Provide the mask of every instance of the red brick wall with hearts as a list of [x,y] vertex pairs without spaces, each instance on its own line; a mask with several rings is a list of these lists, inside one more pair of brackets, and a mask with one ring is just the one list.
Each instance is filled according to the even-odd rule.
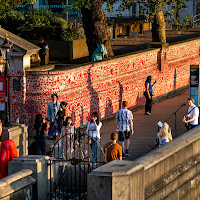
[[[109,60],[96,63],[91,63],[65,68],[42,72],[34,71],[10,71],[10,82],[11,86],[10,93],[11,115],[12,122],[18,117],[20,118],[20,123],[28,124],[32,132],[35,115],[40,112],[46,119],[46,112],[48,104],[51,100],[51,93],[57,93],[59,97],[59,101],[66,101],[69,115],[72,119],[75,126],[84,125],[89,119],[91,112],[98,111],[101,118],[107,118],[113,116],[119,108],[123,100],[128,100],[130,109],[145,104],[145,99],[143,95],[144,89],[144,84],[147,76],[152,75],[152,81],[158,80],[154,87],[155,97],[157,97],[173,90],[180,88],[189,84],[190,64],[200,64],[199,48],[200,50],[200,39],[190,41],[172,45],[165,51],[159,49],[151,49],[121,56]],[[20,79],[22,89],[19,91],[13,91],[13,79]]]

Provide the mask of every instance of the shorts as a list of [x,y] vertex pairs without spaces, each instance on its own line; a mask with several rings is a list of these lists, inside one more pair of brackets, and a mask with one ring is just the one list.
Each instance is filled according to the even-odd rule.
[[130,131],[123,131],[125,132],[119,131],[118,141],[119,140],[120,141],[124,141],[125,139],[129,139],[130,137]]

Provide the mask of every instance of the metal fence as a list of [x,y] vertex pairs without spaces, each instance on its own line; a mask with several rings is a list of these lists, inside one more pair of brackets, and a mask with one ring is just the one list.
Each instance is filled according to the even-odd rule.
[[83,199],[87,199],[87,175],[94,169],[104,164],[104,155],[103,150],[100,144],[100,142],[97,138],[91,137],[84,133],[81,133],[80,128],[79,131],[72,134],[66,134],[63,136],[61,136],[53,146],[51,150],[50,158],[49,162],[50,170],[50,199],[78,199],[82,200]]

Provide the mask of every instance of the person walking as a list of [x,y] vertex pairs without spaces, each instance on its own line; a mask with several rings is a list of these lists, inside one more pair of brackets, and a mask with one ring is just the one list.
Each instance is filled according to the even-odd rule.
[[183,120],[183,121],[186,125],[186,129],[188,130],[193,128],[197,126],[198,126],[199,110],[199,108],[195,106],[194,101],[194,99],[193,98],[189,98],[188,101],[189,108],[188,109],[188,113],[185,119],[185,116]]
[[92,161],[96,162],[97,160],[97,147],[100,142],[100,128],[102,127],[102,123],[99,121],[99,117],[97,112],[95,112],[92,114],[92,118],[91,121],[88,122],[86,133],[91,137],[91,143],[90,145],[93,151],[94,155],[94,160]]
[[[130,156],[128,152],[128,151],[130,144],[130,134],[134,135],[132,134],[134,133],[133,128],[133,115],[131,111],[127,109],[128,103],[127,101],[123,101],[122,104],[122,109],[118,110],[118,111],[116,115],[116,120],[117,128],[119,132],[119,141],[121,142],[122,148],[122,158],[125,158],[125,156]],[[126,152],[125,149],[125,139],[126,141]]]
[[148,76],[145,82],[145,90],[144,95],[146,99],[145,112],[145,114],[150,115],[151,115],[152,103],[152,96],[154,96],[153,87],[156,82],[156,79],[152,86],[151,82],[152,78],[151,76]]
[[48,133],[49,138],[52,139],[55,137],[54,126],[58,110],[59,111],[61,111],[60,103],[58,101],[58,95],[55,93],[54,92],[51,96],[52,100],[53,101],[48,104],[47,113],[47,121],[50,121],[50,125]]
[[122,148],[118,143],[117,145],[118,135],[116,132],[112,132],[114,133],[111,133],[111,142],[109,142],[104,145],[104,147],[105,159],[104,157],[105,162],[109,162],[113,160],[122,160]]

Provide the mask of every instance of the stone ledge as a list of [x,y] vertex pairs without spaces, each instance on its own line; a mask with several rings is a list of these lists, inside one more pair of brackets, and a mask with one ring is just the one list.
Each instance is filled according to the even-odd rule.
[[[188,177],[187,175],[186,177],[187,172],[188,172],[195,167],[200,164],[200,154],[195,157],[194,157],[186,162],[178,166],[167,174],[162,177],[157,181],[149,186],[149,187],[145,189],[145,197],[147,198],[149,197],[158,191],[165,187],[170,183],[174,181],[180,177],[180,176],[184,176],[184,178],[182,178],[182,182],[184,183],[187,181]],[[180,184],[181,184],[180,180],[179,183]]]
[[165,51],[169,48],[169,43],[154,42],[153,42],[150,43],[146,46],[149,48],[159,48]]
[[[189,179],[184,183],[174,190],[169,194],[163,197],[163,200],[171,200],[178,199],[182,200],[197,199],[199,200],[199,192],[194,192],[196,191],[194,190],[199,191],[200,187],[200,173],[196,174],[191,178]],[[186,196],[183,195],[187,194],[186,195]]]
[[32,177],[31,176],[33,172],[31,170],[25,169],[27,170],[22,170],[18,172],[4,178],[0,180],[0,199],[1,199],[18,191],[26,187],[35,183],[37,181]]
[[7,185],[19,180],[27,176],[28,176],[32,175],[33,172],[32,171],[28,169],[23,169],[25,170],[22,170],[11,175],[4,178],[0,180],[0,188],[2,187],[1,182],[2,181],[6,183]]
[[138,170],[142,169],[143,167],[142,165],[134,161],[120,161],[117,160],[110,162],[105,165],[102,166],[92,171],[91,175],[106,176],[120,176],[129,175],[137,171]]

